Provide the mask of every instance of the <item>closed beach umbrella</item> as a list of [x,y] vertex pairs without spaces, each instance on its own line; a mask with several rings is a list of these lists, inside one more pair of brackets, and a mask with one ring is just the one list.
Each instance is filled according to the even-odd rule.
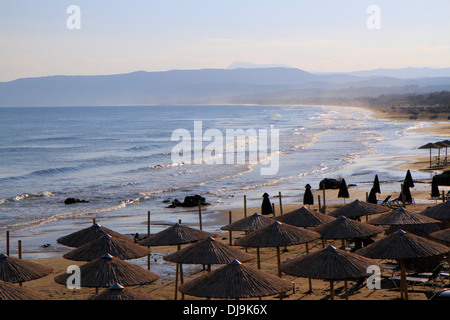
[[38,279],[46,276],[52,272],[54,268],[47,266],[24,260],[8,256],[2,253],[0,256],[0,280],[13,283],[21,283],[27,281]]
[[413,202],[412,197],[410,190],[410,188],[408,185],[402,184],[402,187],[401,192],[399,196],[399,199],[404,200],[405,204],[407,203],[411,203]]
[[372,187],[368,196],[368,198],[367,202],[373,204],[377,204],[378,200],[377,202],[376,192],[374,188]]
[[386,214],[384,214],[368,221],[369,224],[375,225],[379,225],[390,226],[390,230],[388,230],[388,234],[400,229],[422,236],[429,234],[431,232],[439,230],[439,228],[437,225],[440,221],[426,216],[422,214],[418,213],[411,212],[401,207]]
[[379,180],[378,175],[375,175],[374,181],[373,184],[373,188],[375,193],[381,193],[380,187],[380,183]]
[[130,241],[112,237],[106,233],[100,238],[92,241],[69,252],[63,255],[65,259],[77,261],[91,261],[100,257],[107,253],[108,253],[115,257],[123,260],[136,259],[147,255],[150,253],[150,249],[144,247],[136,244]]
[[88,299],[91,300],[127,300],[125,301],[134,300],[167,300],[166,298],[152,294],[140,292],[133,289],[127,288],[117,283],[100,293]]
[[[313,279],[318,279],[330,281],[330,300],[334,298],[333,282],[337,281],[357,279],[369,276],[367,272],[368,267],[374,265],[381,268],[380,264],[374,260],[359,255],[335,248],[334,246],[329,246],[320,251],[306,254],[283,262],[281,267],[283,272],[291,275]],[[346,300],[348,295],[346,289]]]
[[221,230],[230,231],[246,231],[251,232],[267,226],[273,223],[274,219],[260,215],[259,213],[255,213],[250,216],[241,219],[220,228]]
[[[280,262],[280,246],[287,246],[301,244],[311,242],[319,238],[321,235],[313,231],[301,228],[275,221],[271,225],[255,231],[235,241],[235,245],[238,245],[246,247],[253,247],[257,248],[266,247],[277,247],[278,276],[281,276]],[[258,255],[258,268],[260,263],[259,254]]]
[[366,202],[356,199],[356,200],[331,212],[330,215],[337,218],[337,217],[344,216],[350,218],[358,218],[362,216],[368,216],[374,214],[382,213],[391,210],[390,208],[384,206]]
[[301,208],[290,212],[285,213],[275,218],[276,220],[286,224],[292,225],[298,227],[315,227],[321,224],[333,221],[335,218],[328,215],[317,212],[313,212],[307,209],[306,207],[302,206]]
[[305,192],[303,198],[303,204],[306,205],[313,205],[314,203],[314,199],[313,194],[311,190],[311,187],[308,183],[305,187]]
[[[114,257],[109,254],[102,255],[103,256],[85,264],[79,267],[81,275],[80,280],[81,287],[109,287],[117,283],[126,286],[131,286],[151,283],[159,279],[159,275],[136,265],[122,260],[118,258]],[[64,273],[54,277],[55,282],[64,285],[66,285],[68,277],[72,274]]]
[[394,233],[386,237],[380,239],[371,244],[356,251],[356,253],[372,259],[392,259],[400,262],[401,270],[401,297],[405,296],[406,299],[408,299],[406,280],[406,275],[405,260],[408,259],[424,258],[442,255],[448,252],[448,248],[434,241],[408,233],[402,230],[399,230]]
[[273,214],[273,210],[269,197],[270,196],[266,193],[263,194],[263,199],[261,207],[261,213],[262,215],[266,215]]
[[404,186],[406,186],[410,188],[414,188],[414,182],[410,171],[408,168],[405,178],[404,182]]
[[440,197],[440,193],[437,181],[433,177],[431,185],[431,196],[432,198],[436,198]]
[[133,242],[133,239],[129,237],[102,226],[97,223],[93,223],[93,225],[89,227],[75,232],[57,239],[57,243],[70,247],[74,247],[76,248],[88,243],[92,241],[100,238],[104,235],[107,234],[113,237],[116,237]]
[[349,198],[350,197],[345,179],[342,179],[340,185],[338,193],[338,198],[344,198],[344,204],[345,202],[345,198]]
[[222,299],[233,299],[257,297],[261,297],[284,293],[292,289],[292,283],[273,275],[243,264],[237,260],[233,260],[226,265],[188,282],[180,287],[181,292],[192,296]]
[[255,257],[243,251],[218,241],[211,237],[207,237],[207,238],[166,256],[163,259],[170,262],[189,264],[201,264],[205,265],[218,264],[226,264],[235,259],[244,262],[254,259]]
[[46,298],[40,294],[32,291],[28,289],[20,287],[11,283],[0,280],[0,301],[7,300],[45,300]]

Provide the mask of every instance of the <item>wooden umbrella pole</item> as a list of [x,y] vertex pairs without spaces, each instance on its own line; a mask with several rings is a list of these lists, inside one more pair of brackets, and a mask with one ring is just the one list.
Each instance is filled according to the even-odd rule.
[[[147,237],[151,236],[150,235],[150,211],[148,211],[147,214]],[[147,258],[147,269],[150,270],[150,265],[151,255],[149,251]],[[149,249],[150,249],[150,246],[146,247]]]
[[[308,278],[309,286],[309,292],[310,292],[314,291],[312,289],[312,282],[311,278]],[[308,243],[305,243],[306,249],[306,254],[310,253],[309,252],[309,248]]]
[[[232,230],[229,230],[229,244],[231,247],[232,243]],[[232,211],[229,211],[229,224],[233,223],[232,222]]]
[[333,281],[330,281],[330,300],[334,300],[334,285]]
[[18,240],[18,258],[21,259],[22,259],[22,241],[20,240]]
[[321,203],[321,199],[320,195],[316,196],[318,197],[318,205],[319,211],[320,213]]
[[198,208],[199,214],[199,229],[202,230],[202,218],[201,205],[201,201],[199,201],[198,204],[199,210]]
[[257,252],[257,268],[260,269],[261,269],[260,260],[260,248],[258,247],[256,248]]
[[325,192],[325,188],[324,186],[323,193],[323,213],[326,214],[326,199]]
[[402,299],[408,300],[408,293],[406,279],[406,271],[405,264],[403,260],[400,261],[401,271],[401,291],[402,291],[401,295]]
[[348,300],[348,284],[346,279],[344,282],[345,298],[345,300]]
[[278,245],[277,248],[277,258],[278,272],[278,276],[281,278],[282,277],[281,266],[280,248]]
[[[184,283],[183,276],[183,272],[182,265],[180,262],[180,283],[181,285]],[[184,300],[185,298],[185,297],[184,293],[181,293],[181,299]]]
[[280,211],[280,215],[284,214],[283,213],[282,204],[282,196],[280,191],[279,193],[279,197]]
[[8,231],[6,231],[6,255],[8,255],[9,257],[10,251],[10,232]]
[[178,284],[178,277],[179,269],[179,265],[180,264],[176,263],[176,270],[175,281],[175,285],[174,300],[177,300]]
[[244,217],[247,217],[247,204],[246,195],[244,195]]
[[275,205],[276,204],[272,203],[273,217],[275,217],[276,216],[275,211]]

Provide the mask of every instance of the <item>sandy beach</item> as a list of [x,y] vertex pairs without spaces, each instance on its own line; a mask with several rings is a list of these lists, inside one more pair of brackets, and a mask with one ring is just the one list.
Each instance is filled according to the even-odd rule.
[[[62,257],[36,259],[34,262],[53,267],[54,271],[49,275],[43,278],[23,283],[22,287],[32,290],[41,294],[49,300],[85,300],[95,295],[95,288],[84,288],[77,290],[70,290],[65,286],[56,283],[53,277],[66,272],[68,265],[79,265],[83,263],[67,260]],[[329,283],[319,280],[312,280],[313,292],[308,292],[309,288],[308,279],[301,278],[283,274],[283,278],[292,282],[295,289],[286,293],[282,300],[327,300],[329,296]],[[399,291],[388,277],[388,273],[384,272],[384,277],[382,281],[382,288],[377,290],[369,289],[365,286],[349,280],[349,300],[399,300]],[[152,284],[136,286],[132,289],[157,295],[165,299],[173,300],[175,295],[175,282],[172,276],[164,276]],[[349,187],[350,199],[343,200],[337,197],[338,190],[326,190],[327,212],[330,212],[357,199],[365,201],[369,190],[359,186]],[[407,206],[408,211],[419,212],[430,206],[438,203],[443,200],[430,198],[429,183],[424,182],[422,188],[412,189],[411,191],[416,203]],[[276,253],[275,248],[263,248],[261,252],[261,269],[272,274],[277,274]],[[403,162],[398,169],[405,170],[410,169],[414,171],[425,169],[428,163],[427,155],[419,155],[415,158],[398,158]],[[433,293],[432,287],[416,287],[409,292],[409,300],[428,300]],[[305,245],[296,245],[281,251],[281,261],[298,256],[305,253]],[[435,125],[431,122],[429,127],[419,129],[441,135],[449,135],[449,127],[441,124]],[[195,266],[184,273],[184,283],[204,273],[202,266]],[[214,223],[223,226],[229,223],[229,210],[223,210],[220,214],[216,215]],[[344,282],[337,282],[335,286],[337,300],[344,299]],[[244,208],[237,208],[232,210],[232,222],[244,218]],[[390,195],[393,199],[397,197],[399,192],[385,191],[381,184],[381,194],[377,196],[380,201]],[[176,247],[158,247],[151,250],[163,255],[175,252]],[[283,204],[282,208],[283,214],[299,208],[303,205],[299,202],[298,204]],[[319,240],[309,244],[310,253],[322,249],[322,241]],[[224,231],[219,233],[216,240],[229,244],[229,233]],[[317,195],[323,196],[322,191],[313,190],[315,198],[315,204],[311,206],[310,210],[318,210]],[[275,205],[275,215],[281,214],[278,197],[272,197],[272,201]],[[260,207],[249,207],[246,215],[260,211]],[[325,241],[326,245],[331,244],[337,247],[341,246],[341,241]],[[243,233],[233,232],[233,241],[243,236]],[[278,300],[279,296],[263,297],[263,300]],[[256,259],[245,264],[256,267]],[[247,249],[248,253],[255,254],[256,249]],[[185,299],[194,300],[199,299],[191,296],[186,296]],[[386,116],[382,111],[373,116]],[[442,187],[445,193],[449,191],[450,187]],[[181,299],[181,294],[177,293],[178,299]],[[385,235],[380,234],[375,239]],[[213,265],[213,269],[219,267]]]

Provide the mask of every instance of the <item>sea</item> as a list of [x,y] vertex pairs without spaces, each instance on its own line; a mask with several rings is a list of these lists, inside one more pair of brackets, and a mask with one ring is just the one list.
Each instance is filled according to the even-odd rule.
[[[325,178],[345,178],[347,184],[370,188],[377,173],[383,189],[398,190],[406,172],[394,168],[403,162],[398,157],[428,156],[428,150],[417,150],[418,146],[441,139],[431,134],[418,133],[411,129],[428,126],[428,122],[383,120],[372,117],[370,111],[360,108],[329,106],[284,106],[218,105],[176,106],[35,107],[0,108],[0,251],[5,252],[5,233],[9,230],[11,252],[17,252],[18,240],[22,241],[23,258],[30,259],[58,256],[71,249],[56,243],[57,238],[90,226],[93,219],[100,224],[124,234],[147,233],[148,211],[150,216],[151,233],[156,233],[179,221],[197,228],[199,224],[198,208],[167,208],[175,198],[182,203],[186,196],[201,195],[210,205],[202,208],[203,231],[221,233],[216,217],[221,211],[242,208],[245,194],[248,208],[261,206],[263,193],[268,193],[273,202],[281,192],[283,203],[301,204],[306,183],[316,191],[320,181]],[[240,142],[227,139],[227,133],[240,131],[250,135]],[[433,172],[418,171],[413,174],[415,180],[430,180]],[[70,205],[63,204],[68,197],[87,201]],[[250,150],[258,155],[257,159],[250,157]],[[227,159],[227,151],[236,157]],[[271,172],[262,174],[271,165]]]

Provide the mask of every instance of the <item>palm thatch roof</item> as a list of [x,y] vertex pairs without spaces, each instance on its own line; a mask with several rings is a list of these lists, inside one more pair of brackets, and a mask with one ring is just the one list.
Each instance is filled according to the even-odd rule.
[[356,200],[333,211],[328,215],[335,217],[344,216],[349,218],[353,218],[370,215],[389,211],[390,208],[383,206],[375,204],[362,201],[356,199]]
[[[109,254],[105,254],[105,255],[90,262],[84,265],[80,266],[81,278],[81,287],[109,287],[117,283],[119,283],[125,286],[130,286],[143,284],[147,284],[159,279],[159,275],[144,269],[134,264],[126,262],[120,259],[114,257]],[[54,278],[55,282],[65,285],[68,278],[72,274],[64,273]]]
[[273,218],[271,218],[258,214],[260,213],[255,213],[250,216],[238,220],[220,228],[221,230],[230,231],[246,231],[251,232],[267,226],[274,222]]
[[168,228],[146,238],[140,241],[139,244],[143,246],[160,246],[173,245],[184,244],[193,242],[204,239],[209,236],[215,237],[216,235],[211,233],[196,229],[176,223]]
[[429,224],[433,224],[441,222],[418,213],[411,212],[406,210],[402,207],[397,209],[373,219],[367,222],[373,225],[412,225]]
[[165,298],[157,295],[146,293],[123,287],[123,286],[117,283],[100,293],[88,299],[91,300],[168,300]]
[[328,246],[323,250],[303,255],[283,262],[281,266],[282,271],[288,274],[301,277],[331,281],[348,280],[361,278],[369,276],[367,272],[367,268],[372,265],[381,266],[378,262],[360,255],[348,252],[344,250],[338,249],[333,246]]
[[430,218],[431,218],[439,220],[450,220],[450,200],[446,201],[428,208],[421,212],[421,214]]
[[100,257],[107,253],[122,260],[126,260],[139,258],[149,254],[150,253],[150,249],[143,247],[127,240],[124,240],[120,238],[115,238],[105,233],[101,238],[92,241],[69,252],[63,255],[65,259],[77,261],[91,261]]
[[310,242],[319,238],[320,234],[310,230],[275,221],[271,225],[252,232],[245,236],[235,241],[235,244],[246,247],[273,247],[295,245]]
[[437,239],[444,242],[449,243],[450,243],[450,228],[448,229],[446,229],[434,232],[429,234],[429,236],[435,239]]
[[291,282],[249,266],[244,265],[237,260],[234,260],[229,263],[205,275],[201,276],[186,283],[179,288],[181,292],[192,296],[225,299],[260,297],[268,296],[283,293],[292,289]]
[[28,289],[15,285],[11,283],[0,280],[0,301],[7,300],[45,300],[46,298],[40,294],[32,291]]
[[299,227],[314,227],[324,223],[330,222],[334,220],[335,218],[325,214],[317,212],[312,212],[304,206],[300,207],[302,208],[289,212],[285,213],[275,218],[278,221],[291,225]]
[[328,223],[322,224],[312,230],[321,234],[320,239],[353,239],[364,238],[372,236],[377,234],[383,231],[383,228],[358,221],[352,220],[344,216],[340,216],[333,221]]
[[166,256],[163,259],[171,262],[187,264],[203,264],[207,265],[214,264],[226,264],[235,259],[244,262],[254,259],[255,257],[243,251],[218,241],[211,237],[207,237],[207,238]]
[[408,233],[402,230],[398,230],[398,231],[386,237],[380,239],[367,246],[356,251],[356,253],[369,258],[380,259],[391,259],[398,260],[420,258],[435,256],[445,254],[448,252],[448,248],[434,241]]
[[4,254],[0,254],[0,280],[13,283],[18,283],[32,280],[41,278],[49,274],[54,270],[51,267],[20,259],[8,256]]
[[132,242],[134,240],[129,237],[102,226],[97,223],[95,223],[89,227],[75,232],[57,239],[57,243],[70,247],[76,248],[81,246],[94,240],[101,238],[103,235],[108,234],[113,237],[117,237],[122,239],[127,240]]

